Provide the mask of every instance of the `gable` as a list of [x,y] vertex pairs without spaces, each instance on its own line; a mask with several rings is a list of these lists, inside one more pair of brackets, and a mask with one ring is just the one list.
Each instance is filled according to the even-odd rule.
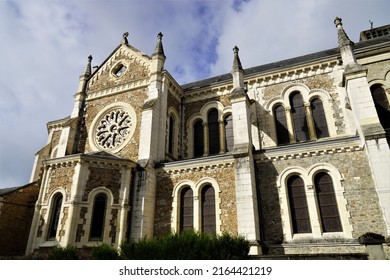
[[121,44],[102,64],[92,75],[88,82],[87,89],[88,92],[92,92],[106,89],[120,85],[128,84],[129,82],[140,81],[148,78],[150,71],[151,58],[133,47],[129,45]]

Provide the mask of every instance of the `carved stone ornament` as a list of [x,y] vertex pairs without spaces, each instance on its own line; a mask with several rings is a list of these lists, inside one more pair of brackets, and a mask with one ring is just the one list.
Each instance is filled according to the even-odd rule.
[[104,149],[113,149],[117,147],[123,143],[130,134],[130,132],[132,125],[132,121],[130,115],[125,111],[121,109],[116,109],[106,114],[99,122],[99,124],[96,129],[96,138],[98,145]]
[[128,104],[120,102],[109,106],[102,110],[95,118],[92,124],[92,128],[89,133],[90,143],[94,150],[103,150],[114,153],[120,151],[131,139],[134,133],[136,125],[136,115],[134,109]]

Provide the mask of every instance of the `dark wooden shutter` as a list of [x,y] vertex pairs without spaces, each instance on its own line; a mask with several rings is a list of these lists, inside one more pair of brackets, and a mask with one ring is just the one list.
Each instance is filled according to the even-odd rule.
[[53,203],[52,208],[50,221],[49,225],[49,229],[47,237],[48,240],[52,240],[55,239],[57,232],[62,204],[63,197],[62,194],[59,193],[55,195],[53,199]]
[[204,152],[204,145],[203,140],[204,142],[203,135],[203,124],[202,120],[197,120],[194,124],[194,156],[196,157],[203,156]]
[[299,176],[295,175],[289,178],[287,183],[288,187],[288,192],[290,207],[293,230],[294,233],[311,233],[311,227],[309,213],[304,184],[303,180]]
[[273,110],[274,112],[275,125],[276,129],[277,137],[277,143],[280,145],[284,144],[288,144],[290,142],[286,116],[285,109],[282,105],[276,105]]
[[92,219],[90,233],[90,239],[93,240],[103,240],[104,224],[105,219],[106,207],[107,198],[105,194],[98,194],[95,198],[92,215]]
[[190,230],[193,229],[193,192],[191,188],[187,187],[186,187],[181,191],[180,196],[180,231]]
[[233,125],[233,119],[232,114],[230,114],[226,116],[224,120],[225,132],[225,139],[227,153],[233,151],[234,146],[234,142]]
[[215,193],[214,188],[210,185],[206,185],[208,186],[203,187],[201,193],[201,212],[202,218],[201,216],[202,232],[203,232],[211,234],[215,234],[216,232],[216,223],[215,202]]
[[311,107],[314,124],[317,138],[329,137],[329,134],[326,119],[324,110],[323,105],[321,99],[317,98],[316,98],[311,101]]
[[292,117],[294,125],[294,133],[297,141],[307,141],[309,138],[308,128],[307,123],[305,110],[303,101],[302,96],[299,92],[293,92],[290,96],[290,101]]
[[210,155],[217,154],[220,152],[220,139],[219,141],[220,136],[219,129],[218,114],[218,110],[216,109],[211,109],[208,114],[209,137],[209,153]]
[[320,212],[323,232],[338,232],[342,231],[342,227],[339,214],[334,188],[331,176],[326,173],[320,173],[315,176],[315,186],[318,203],[318,205]]

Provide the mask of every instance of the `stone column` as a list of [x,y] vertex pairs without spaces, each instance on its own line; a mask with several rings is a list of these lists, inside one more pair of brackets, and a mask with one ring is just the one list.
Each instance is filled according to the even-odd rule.
[[293,119],[292,121],[291,107],[285,107],[285,111],[286,117],[287,126],[289,134],[290,143],[296,143],[296,140],[294,132]]
[[225,137],[224,120],[220,120],[222,121],[219,121],[220,140],[220,153],[223,154],[221,153],[226,153],[226,146]]
[[310,103],[304,103],[305,110],[307,123],[309,132],[309,136],[310,140],[317,140],[317,139],[314,122],[311,109]]
[[207,122],[203,122],[203,136],[204,142],[203,140],[204,144],[204,156],[207,156],[209,153],[209,129],[208,124]]

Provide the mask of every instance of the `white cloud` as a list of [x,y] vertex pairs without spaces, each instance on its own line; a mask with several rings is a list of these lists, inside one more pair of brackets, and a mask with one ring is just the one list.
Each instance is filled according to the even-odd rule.
[[70,115],[73,105],[73,95],[77,88],[79,76],[85,67],[88,55],[94,55],[93,65],[101,64],[120,42],[123,32],[129,31],[129,43],[149,55],[153,53],[158,32],[164,32],[163,45],[167,57],[166,68],[181,83],[188,82],[230,72],[233,56],[232,49],[236,44],[240,49],[240,55],[244,68],[284,59],[337,46],[336,31],[333,24],[335,16],[343,17],[344,26],[351,38],[357,42],[360,30],[369,29],[369,20],[374,21],[374,26],[388,24],[388,12],[390,8],[390,0],[320,0],[316,1],[308,0],[289,1],[275,0],[181,0],[159,1],[155,0],[119,1],[87,0],[83,1],[39,0],[32,1],[14,0],[2,0],[0,4],[0,111],[0,187],[21,185],[28,182],[35,154],[47,141],[46,123]]

